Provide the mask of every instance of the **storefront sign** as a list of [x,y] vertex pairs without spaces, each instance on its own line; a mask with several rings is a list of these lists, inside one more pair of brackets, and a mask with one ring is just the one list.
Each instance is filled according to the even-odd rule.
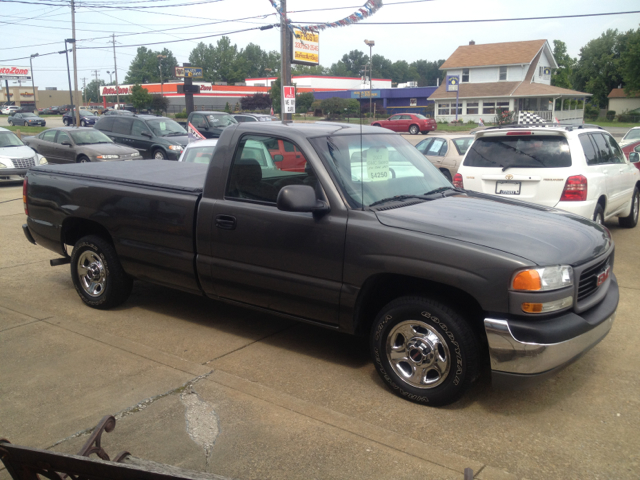
[[295,113],[295,87],[291,86],[283,86],[284,109],[284,113],[289,114]]
[[355,91],[351,91],[351,98],[359,99],[362,98],[378,98],[382,95],[380,95],[380,90],[353,90]]
[[0,75],[5,76],[9,76],[18,77],[22,78],[31,76],[30,68],[28,67],[4,66],[0,66]]
[[459,89],[459,76],[451,75],[447,75],[446,80],[446,91],[449,92],[457,92]]
[[175,67],[175,76],[179,78],[203,78],[203,69],[200,67]]
[[119,85],[117,91],[115,86],[100,86],[100,96],[113,95],[130,95],[133,85]]
[[305,65],[319,65],[319,34],[314,32],[304,32],[297,28],[292,28],[292,36],[291,40],[292,48],[291,63]]

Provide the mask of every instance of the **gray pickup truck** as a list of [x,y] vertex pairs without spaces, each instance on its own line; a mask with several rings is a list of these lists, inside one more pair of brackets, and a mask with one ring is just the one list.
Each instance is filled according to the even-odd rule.
[[[609,230],[586,219],[546,207],[455,189],[425,157],[398,134],[370,127],[329,124],[291,124],[254,122],[230,126],[223,131],[209,165],[163,161],[117,162],[38,166],[30,169],[23,186],[27,223],[22,229],[29,240],[62,255],[52,265],[70,263],[71,279],[81,299],[90,307],[106,309],[126,302],[134,279],[155,283],[343,332],[368,336],[375,369],[394,393],[412,401],[435,406],[454,402],[490,364],[493,383],[515,386],[543,378],[577,359],[606,336],[612,325],[620,295],[613,272],[614,246]],[[305,170],[287,171],[268,158],[269,148],[255,148],[277,141],[294,146],[303,158]]]

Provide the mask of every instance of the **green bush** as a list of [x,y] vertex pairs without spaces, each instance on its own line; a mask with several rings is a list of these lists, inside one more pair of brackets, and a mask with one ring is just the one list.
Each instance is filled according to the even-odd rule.
[[614,120],[616,113],[616,111],[610,110],[606,112],[606,116],[607,120],[612,121]]
[[179,112],[175,114],[175,118],[179,118],[183,119],[188,117],[188,115],[185,108],[184,110],[183,108],[182,112]]

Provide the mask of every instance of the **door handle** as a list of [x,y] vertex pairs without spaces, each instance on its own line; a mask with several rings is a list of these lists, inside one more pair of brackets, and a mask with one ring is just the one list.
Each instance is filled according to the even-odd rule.
[[215,219],[215,224],[217,228],[228,230],[234,230],[236,227],[236,217],[229,215],[217,215]]

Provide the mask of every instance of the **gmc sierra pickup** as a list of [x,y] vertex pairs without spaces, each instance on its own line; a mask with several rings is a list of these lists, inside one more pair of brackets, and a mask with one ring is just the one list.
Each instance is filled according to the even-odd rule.
[[[223,130],[210,165],[164,161],[114,162],[31,167],[24,182],[25,234],[29,240],[62,255],[52,265],[70,263],[71,279],[81,299],[90,307],[106,309],[125,302],[136,278],[352,334],[368,335],[375,369],[394,393],[415,402],[440,406],[457,400],[488,364],[494,382],[514,386],[545,377],[577,359],[606,336],[615,317],[619,294],[613,268],[614,244],[607,229],[584,218],[542,206],[455,189],[425,157],[399,135],[376,128],[331,124],[292,124],[252,122],[229,126]],[[276,169],[265,147],[281,141],[294,145],[304,166],[299,172]]]

